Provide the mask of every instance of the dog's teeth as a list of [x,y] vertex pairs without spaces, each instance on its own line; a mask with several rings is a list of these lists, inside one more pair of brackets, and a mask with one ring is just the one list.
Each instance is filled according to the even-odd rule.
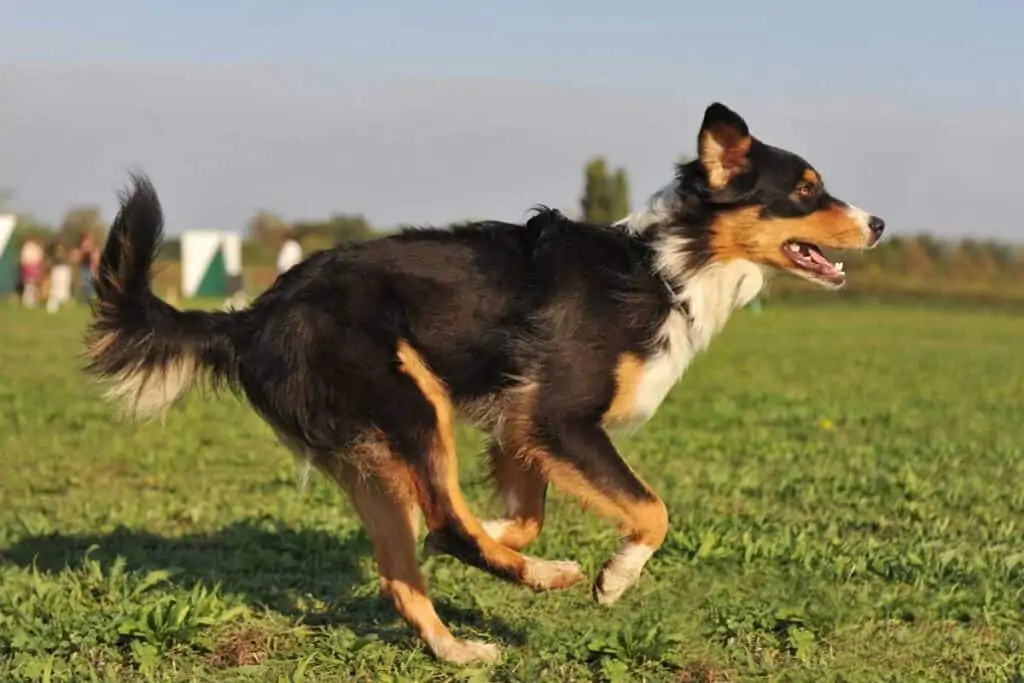
[[835,270],[841,273],[844,272],[844,266],[843,262],[836,262],[835,265]]

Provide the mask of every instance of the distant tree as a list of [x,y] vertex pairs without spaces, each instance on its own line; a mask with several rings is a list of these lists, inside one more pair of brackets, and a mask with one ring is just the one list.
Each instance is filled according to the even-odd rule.
[[250,220],[248,224],[248,233],[250,238],[258,247],[274,254],[291,234],[293,230],[279,215],[260,209]]
[[30,215],[18,215],[16,220],[13,238],[16,244],[20,244],[28,239],[32,239],[45,246],[46,250],[52,250],[56,239],[56,235],[51,227],[39,221]]
[[948,259],[952,251],[951,245],[947,242],[941,241],[932,235],[925,233],[920,233],[914,239],[919,243],[926,253],[929,259],[934,263],[940,263]]
[[[912,238],[898,235],[894,235],[882,241],[871,253],[871,258],[866,260],[866,264],[870,267],[874,267],[886,272],[907,272],[907,268],[905,256],[905,249],[907,241]],[[853,252],[845,260],[855,262],[859,259],[859,255]]]
[[181,260],[181,242],[180,238],[167,237],[162,243],[156,258],[161,261],[176,262]]
[[376,233],[373,227],[362,214],[335,214],[330,217],[331,233],[336,243],[348,241],[361,241],[373,238]]
[[990,280],[999,272],[999,265],[992,256],[991,252],[980,241],[970,238],[964,238],[954,249],[951,261],[952,270],[957,279],[970,280]]
[[934,266],[933,261],[934,252],[929,244],[918,237],[911,237],[898,243],[900,251],[897,257],[901,257],[903,268],[908,275],[922,277],[929,275],[932,271]]
[[59,240],[66,245],[76,245],[86,233],[91,233],[96,243],[102,245],[105,238],[106,226],[102,219],[101,211],[97,206],[85,206],[75,207],[69,210],[62,221],[59,233]]
[[603,157],[595,157],[588,161],[584,170],[584,190],[581,200],[582,220],[594,223],[611,223],[628,215],[630,210],[629,189],[628,176],[623,168],[616,169],[613,173],[609,173],[606,161]]
[[610,218],[612,222],[619,220],[629,215],[631,209],[630,204],[630,190],[628,177],[626,171],[622,168],[618,168],[611,177],[611,194],[612,202]]
[[1000,270],[1008,273],[1013,271],[1019,266],[1018,256],[1011,245],[998,242],[994,240],[987,240],[982,243],[982,248],[987,251],[993,262],[997,264]]
[[606,162],[603,158],[599,157],[589,161],[584,170],[584,190],[581,205],[583,220],[589,222],[607,222],[606,218],[610,212],[611,202],[607,180]]
[[301,221],[293,224],[293,235],[303,246],[305,251],[310,251],[306,244],[317,245],[317,248],[326,248],[344,242],[368,240],[376,234],[370,223],[360,214],[338,214],[331,215],[326,221]]

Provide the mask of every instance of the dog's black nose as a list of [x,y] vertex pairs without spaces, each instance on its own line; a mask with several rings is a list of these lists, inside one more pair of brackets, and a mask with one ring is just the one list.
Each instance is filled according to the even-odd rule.
[[868,222],[868,226],[874,234],[876,239],[880,237],[884,231],[885,227],[885,223],[882,218],[875,216],[871,216]]

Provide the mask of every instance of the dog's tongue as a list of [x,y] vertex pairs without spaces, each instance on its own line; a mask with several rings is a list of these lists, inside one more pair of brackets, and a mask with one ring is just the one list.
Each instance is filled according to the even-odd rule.
[[833,264],[827,259],[815,248],[810,248],[805,250],[805,252],[810,259],[818,265],[830,270],[834,268]]

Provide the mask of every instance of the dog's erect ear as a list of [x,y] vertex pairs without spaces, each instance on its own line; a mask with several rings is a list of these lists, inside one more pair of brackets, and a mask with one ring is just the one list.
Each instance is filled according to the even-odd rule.
[[717,102],[710,105],[705,112],[698,139],[698,157],[706,173],[709,187],[713,190],[723,189],[730,181],[747,167],[747,157],[752,141],[746,122],[740,116],[725,106]]

